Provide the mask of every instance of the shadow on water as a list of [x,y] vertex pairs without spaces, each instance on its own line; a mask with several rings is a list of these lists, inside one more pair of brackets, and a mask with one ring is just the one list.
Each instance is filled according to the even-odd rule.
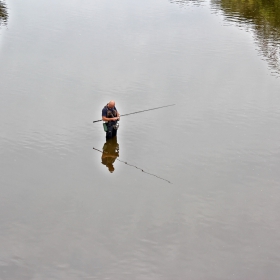
[[144,173],[152,176],[165,181],[171,184],[171,182],[161,177],[151,173],[145,171],[141,168],[135,165],[129,163],[125,161],[119,159],[119,145],[117,141],[117,137],[112,137],[114,138],[109,139],[104,143],[102,151],[94,147],[93,148],[94,150],[99,152],[102,153],[101,159],[101,163],[107,167],[110,173],[112,173],[115,171],[114,164],[116,160],[125,164],[131,167],[133,167],[143,172]]
[[0,2],[0,27],[1,25],[5,25],[7,24],[8,16],[7,8],[5,3],[1,1]]
[[[212,10],[218,13],[221,12],[227,22],[237,24],[242,28],[253,31],[255,41],[259,48],[260,53],[266,60],[272,73],[279,77],[280,75],[280,0],[253,0],[249,1],[239,0],[210,0]],[[181,6],[189,4],[194,4],[198,5],[203,2],[200,0],[170,0],[170,2],[179,4]]]

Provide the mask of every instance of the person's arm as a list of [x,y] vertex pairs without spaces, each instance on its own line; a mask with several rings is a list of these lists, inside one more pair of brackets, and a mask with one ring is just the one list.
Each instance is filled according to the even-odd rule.
[[105,121],[115,121],[119,119],[118,117],[110,118],[108,118],[104,116],[102,116],[102,120]]
[[117,117],[109,118],[106,117],[107,113],[105,109],[105,107],[102,111],[102,120],[105,121],[116,121],[120,119],[120,115],[116,109],[115,106],[114,108],[117,112]]
[[119,119],[117,117],[113,118],[107,118],[107,112],[105,108],[102,110],[102,120],[107,122],[110,121],[115,121]]

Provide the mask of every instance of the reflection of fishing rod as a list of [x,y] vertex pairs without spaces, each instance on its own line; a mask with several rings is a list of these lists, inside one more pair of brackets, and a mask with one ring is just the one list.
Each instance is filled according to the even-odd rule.
[[[122,115],[121,116],[121,117],[125,116],[139,113],[152,110],[158,109],[171,106],[173,106],[176,104],[170,104],[172,105],[168,105],[154,108],[140,111],[135,112]],[[103,121],[101,120],[95,120],[97,121],[93,121],[93,123]]]
[[[150,173],[149,173],[138,167],[134,165],[132,165],[128,163],[117,158],[115,159],[123,163],[125,163],[125,164],[136,168],[137,169],[138,169],[147,174],[155,177],[165,181],[171,184],[172,184],[171,182],[154,174]],[[93,147],[93,149],[102,153],[104,152],[105,154],[106,152],[103,151],[103,152],[100,150]]]

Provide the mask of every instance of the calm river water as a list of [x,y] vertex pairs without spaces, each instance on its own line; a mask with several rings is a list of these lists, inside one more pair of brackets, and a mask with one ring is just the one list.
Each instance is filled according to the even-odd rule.
[[[280,146],[279,11],[276,1],[261,1],[247,6],[239,0],[203,1],[147,0],[138,1],[124,0],[43,1],[29,0],[23,1],[7,0],[1,8],[0,47],[0,94],[1,100],[0,121],[0,188],[0,279],[105,279],[135,280],[206,279],[279,279],[280,271],[280,171]],[[121,118],[117,142],[106,143],[102,123],[91,123],[101,118],[101,109],[111,99],[116,100],[116,107],[121,114],[172,104],[177,105]]]

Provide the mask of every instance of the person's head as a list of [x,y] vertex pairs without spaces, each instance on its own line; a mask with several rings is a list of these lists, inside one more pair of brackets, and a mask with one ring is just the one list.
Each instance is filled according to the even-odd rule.
[[115,106],[115,102],[116,101],[112,100],[108,103],[108,108],[114,108]]
[[105,166],[107,166],[109,171],[112,173],[113,173],[115,169],[114,168],[113,164],[111,163],[109,163]]

